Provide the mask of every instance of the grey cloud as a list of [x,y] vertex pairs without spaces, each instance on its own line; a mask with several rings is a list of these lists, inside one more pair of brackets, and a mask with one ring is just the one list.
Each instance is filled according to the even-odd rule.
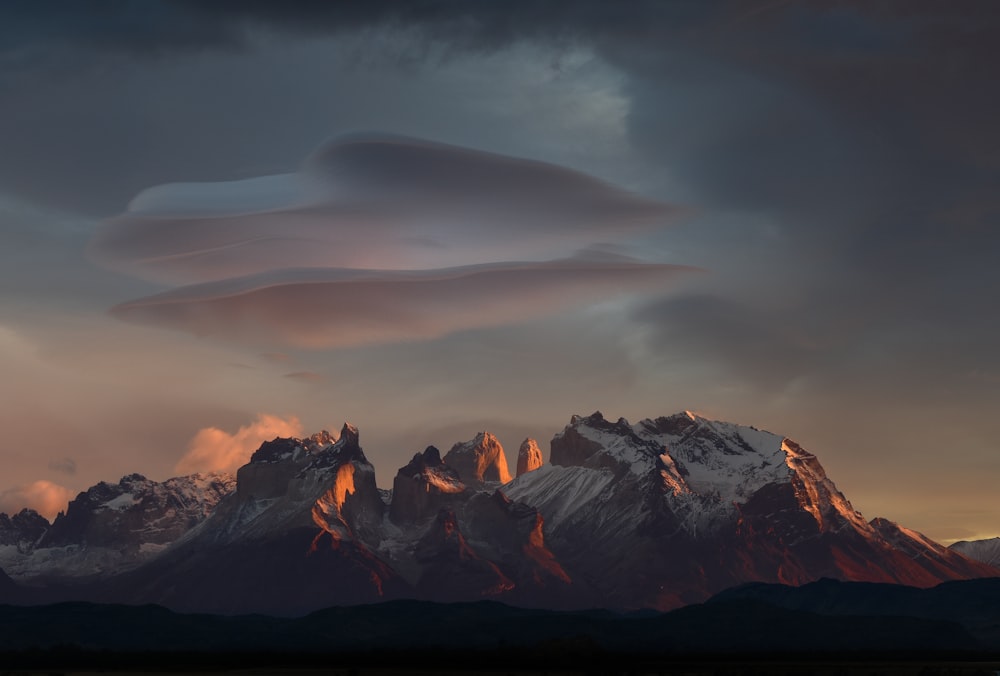
[[[631,317],[649,330],[644,335],[655,359],[696,362],[726,382],[738,384],[772,398],[793,389],[808,402],[841,398],[859,406],[869,398],[892,401],[894,406],[954,405],[958,397],[967,401],[970,412],[995,396],[996,382],[984,376],[995,363],[993,341],[998,332],[996,319],[985,316],[977,320],[964,319],[965,311],[957,311],[953,318],[927,314],[927,305],[895,303],[876,291],[862,299],[832,290],[814,293],[807,300],[779,303],[737,301],[711,294],[681,295],[644,304]],[[955,330],[958,325],[972,326],[969,331]]]
[[[656,350],[694,357],[719,371],[770,392],[801,379],[809,378],[813,397],[823,389],[863,397],[951,402],[984,394],[982,380],[971,388],[963,374],[997,370],[1000,323],[985,308],[993,305],[1000,278],[994,255],[1000,247],[1000,221],[986,194],[1000,179],[1000,129],[992,122],[1000,113],[1000,95],[986,66],[1000,60],[1000,5],[970,2],[961,9],[938,3],[838,3],[828,8],[792,2],[730,25],[704,25],[692,36],[662,48],[648,42],[603,41],[602,53],[629,75],[629,138],[653,163],[678,167],[674,179],[684,190],[677,196],[704,209],[700,232],[689,235],[704,254],[699,263],[720,271],[713,298],[674,299],[649,310]],[[744,222],[721,228],[719,213],[738,213]],[[761,244],[749,250],[741,246],[748,238]]]
[[843,336],[832,335],[816,327],[809,327],[797,322],[799,313],[780,312],[752,307],[722,297],[709,295],[685,295],[649,303],[634,312],[634,319],[653,329],[647,337],[654,352],[684,359],[697,359],[721,369],[723,377],[749,382],[765,391],[774,392],[785,387],[796,378],[814,373],[822,362],[832,361],[839,351]]
[[224,184],[169,185],[147,190],[134,199],[128,212],[106,223],[91,242],[91,254],[104,265],[136,275],[168,282],[209,281],[294,266],[426,268],[509,259],[546,259],[612,235],[621,236],[664,224],[679,209],[634,195],[581,173],[558,166],[415,139],[370,134],[351,136],[326,145],[310,157],[302,174],[268,177]]
[[290,355],[280,352],[264,352],[257,355],[264,361],[275,364],[288,364],[294,361],[294,358]]
[[509,324],[628,293],[659,292],[688,267],[623,260],[599,261],[580,259],[567,259],[535,263],[501,263],[432,270],[404,271],[398,270],[296,269],[181,288],[116,306],[111,313],[120,319],[251,344],[275,344],[314,349],[437,338],[461,330]]
[[603,32],[622,33],[655,24],[684,24],[719,12],[703,3],[688,1],[622,0],[613,5],[595,0],[575,2],[569,12],[564,2],[515,0],[502,3],[470,3],[459,0],[378,0],[362,3],[336,3],[301,0],[277,4],[269,1],[187,0],[127,0],[115,3],[62,0],[5,3],[0,44],[9,53],[24,49],[32,41],[47,47],[69,45],[98,52],[151,56],[174,52],[247,47],[255,33],[266,32],[300,36],[332,35],[373,28],[401,28],[419,32],[424,39],[453,42],[465,49],[495,49],[525,38],[564,39]]
[[59,458],[51,459],[48,464],[49,470],[71,476],[75,475],[77,471],[77,465],[75,459],[68,457]]
[[287,373],[283,376],[289,379],[311,384],[323,384],[329,381],[329,378],[323,374],[310,371],[297,371],[295,372]]

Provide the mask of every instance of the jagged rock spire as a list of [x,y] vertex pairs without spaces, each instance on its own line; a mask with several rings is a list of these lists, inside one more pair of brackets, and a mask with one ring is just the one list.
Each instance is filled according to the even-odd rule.
[[540,468],[543,464],[542,454],[536,441],[531,438],[526,438],[522,443],[519,449],[518,456],[516,474],[518,477],[526,473]]

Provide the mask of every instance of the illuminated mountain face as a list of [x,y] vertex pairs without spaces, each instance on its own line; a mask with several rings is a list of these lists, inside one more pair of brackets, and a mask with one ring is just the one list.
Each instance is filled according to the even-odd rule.
[[[236,484],[212,483],[217,505],[201,501],[201,517],[190,517],[152,547],[133,544],[135,533],[164,533],[164,511],[136,509],[138,491],[114,491],[103,483],[79,497],[93,508],[58,520],[29,546],[8,532],[4,561],[17,561],[11,575],[25,584],[78,582],[62,593],[74,598],[155,602],[183,610],[296,614],[327,606],[412,598],[452,602],[487,598],[523,606],[554,607],[669,608],[700,601],[725,588],[751,581],[802,584],[822,577],[927,586],[946,580],[995,575],[1000,572],[884,519],[865,520],[826,475],[817,458],[792,440],[753,428],[711,420],[687,412],[630,424],[624,418],[611,423],[600,414],[577,416],[551,442],[550,462],[509,479],[507,459],[497,439],[486,432],[455,446],[444,458],[431,446],[398,471],[392,492],[377,489],[374,469],[360,448],[358,430],[346,423],[338,438],[328,434],[266,442],[238,472]],[[95,550],[114,550],[116,539],[145,554],[122,565],[109,559],[100,581],[81,581]],[[192,478],[155,484],[135,475],[126,479],[174,504],[165,486],[181,487],[191,509]],[[112,521],[130,526],[95,530],[94,524]],[[527,439],[520,455],[531,455]]]

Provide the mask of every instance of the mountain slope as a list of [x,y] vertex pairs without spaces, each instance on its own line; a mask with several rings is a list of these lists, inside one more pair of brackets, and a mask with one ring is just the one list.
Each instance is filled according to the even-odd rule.
[[1000,537],[973,541],[960,541],[951,545],[950,548],[969,558],[1000,568]]

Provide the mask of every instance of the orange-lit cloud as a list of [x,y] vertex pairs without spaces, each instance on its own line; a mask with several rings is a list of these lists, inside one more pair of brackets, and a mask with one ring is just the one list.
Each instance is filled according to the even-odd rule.
[[369,271],[338,269],[285,270],[275,273],[186,287],[119,305],[111,310],[114,316],[129,321],[182,330],[200,336],[212,336],[247,344],[280,344],[317,349],[438,338],[457,331],[515,323],[614,297],[624,293],[663,292],[678,274],[692,269],[668,264],[651,264],[619,257],[604,260],[568,259],[535,263],[503,263],[421,271]]
[[74,497],[74,493],[65,487],[46,480],[39,480],[29,484],[0,492],[0,512],[14,514],[25,508],[32,509],[51,521],[60,511],[65,511],[70,500]]
[[197,472],[232,472],[248,462],[253,452],[265,441],[280,437],[295,437],[302,436],[302,425],[296,416],[286,418],[267,414],[258,414],[256,420],[251,424],[240,427],[233,435],[216,427],[202,428],[190,442],[189,450],[175,466],[176,471],[182,474],[189,474]]

